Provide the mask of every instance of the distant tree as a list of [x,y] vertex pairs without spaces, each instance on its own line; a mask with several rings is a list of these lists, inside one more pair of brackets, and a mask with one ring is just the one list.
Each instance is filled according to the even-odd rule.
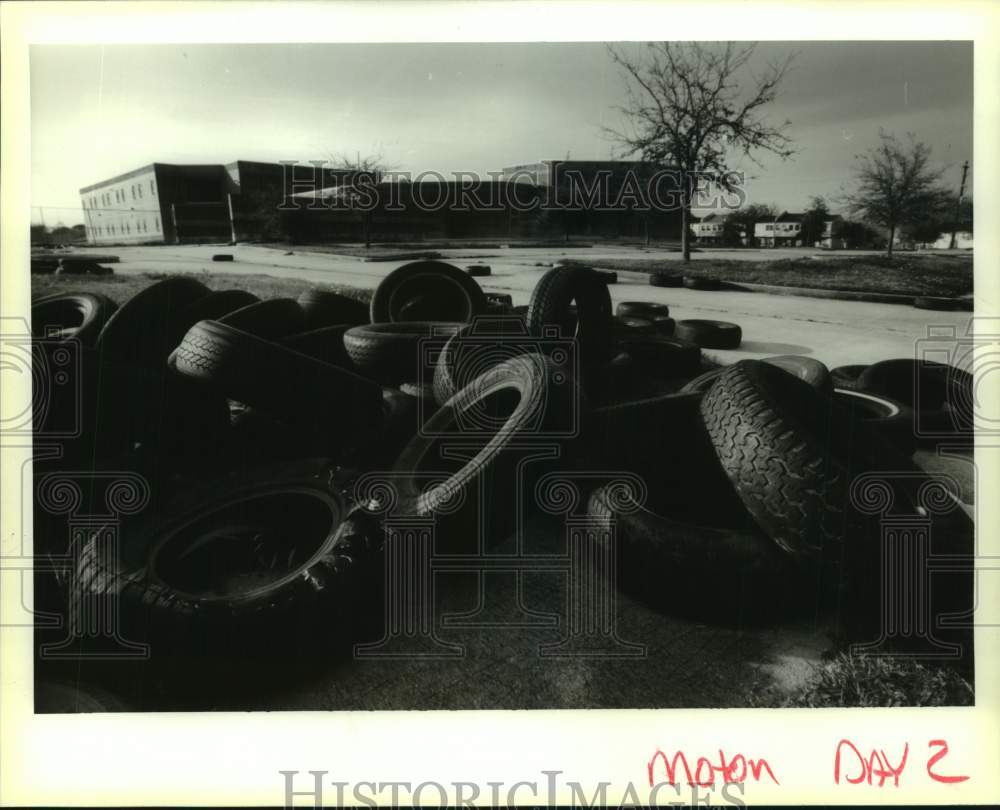
[[265,241],[287,241],[289,237],[286,216],[280,205],[280,198],[264,190],[249,190],[233,198],[239,206],[237,237],[244,238],[244,234]]
[[755,244],[754,227],[756,222],[774,219],[779,213],[776,205],[758,203],[740,208],[729,213],[723,225],[722,241],[725,246],[736,246],[745,245],[752,248]]
[[857,157],[856,190],[846,197],[849,210],[864,217],[866,221],[885,227],[888,233],[887,252],[891,256],[896,235],[901,229],[918,226],[940,216],[947,203],[948,196],[939,185],[941,173],[930,166],[930,147],[909,135],[907,144],[902,143],[892,134],[880,132],[880,144]]
[[855,220],[844,220],[838,228],[838,234],[848,248],[860,248],[881,249],[886,242],[884,235],[865,223]]
[[690,206],[700,178],[709,177],[723,190],[732,190],[735,184],[729,156],[738,152],[754,160],[754,153],[764,151],[786,158],[792,154],[789,137],[784,132],[789,122],[773,127],[763,120],[762,111],[777,97],[777,90],[792,60],[770,65],[768,70],[742,87],[741,76],[756,46],[735,47],[731,42],[720,47],[713,44],[664,42],[647,44],[643,57],[633,58],[617,47],[609,47],[611,58],[624,72],[627,86],[624,104],[618,108],[624,115],[628,131],[606,127],[605,132],[621,146],[623,155],[636,155],[648,165],[678,170],[683,261],[689,261],[691,240],[689,230]]
[[831,216],[825,199],[819,195],[811,198],[809,207],[804,213],[801,224],[800,237],[804,246],[812,247],[822,239],[827,221]]
[[919,219],[907,226],[904,230],[907,237],[920,244],[927,244],[934,243],[943,236],[949,236],[953,233],[966,232],[971,233],[973,229],[973,205],[971,199],[965,198],[959,200],[953,194],[939,209],[931,211],[927,217]]
[[51,236],[47,227],[40,224],[30,226],[30,242],[32,245],[47,244],[52,241]]
[[360,151],[353,156],[347,153],[341,153],[331,156],[333,168],[351,170],[350,180],[342,189],[342,201],[349,207],[355,210],[362,224],[363,236],[366,248],[371,247],[371,239],[377,195],[377,186],[384,173],[393,169],[386,162],[382,151],[361,156]]

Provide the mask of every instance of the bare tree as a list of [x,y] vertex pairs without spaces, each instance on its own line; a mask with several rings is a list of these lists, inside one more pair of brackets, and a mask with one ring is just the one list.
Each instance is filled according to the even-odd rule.
[[880,130],[880,144],[855,158],[859,161],[856,171],[856,190],[846,197],[848,208],[868,221],[886,228],[888,232],[887,252],[891,257],[896,233],[901,227],[914,228],[936,217],[948,203],[949,196],[938,184],[943,173],[930,167],[931,148],[909,133],[906,144],[901,142],[893,135]]
[[769,65],[764,75],[750,76],[749,91],[741,87],[741,76],[750,72],[748,64],[756,46],[735,47],[731,42],[721,46],[692,43],[661,42],[647,44],[642,56],[634,59],[618,48],[609,46],[611,57],[624,72],[627,84],[625,103],[617,108],[625,115],[627,130],[605,128],[606,133],[621,146],[622,156],[633,155],[656,167],[669,167],[678,171],[683,260],[690,260],[689,222],[691,202],[700,177],[707,177],[723,190],[732,190],[735,184],[729,157],[741,153],[759,165],[753,154],[761,150],[787,159],[793,152],[790,139],[785,133],[788,121],[779,126],[769,125],[762,116],[763,109],[774,100],[793,57]]
[[361,220],[366,250],[370,248],[374,213],[378,200],[377,186],[384,173],[394,169],[386,162],[382,151],[362,156],[359,151],[354,155],[342,152],[330,156],[330,161],[334,169],[346,169],[351,171],[350,180],[342,189],[342,195],[345,203],[358,212]]

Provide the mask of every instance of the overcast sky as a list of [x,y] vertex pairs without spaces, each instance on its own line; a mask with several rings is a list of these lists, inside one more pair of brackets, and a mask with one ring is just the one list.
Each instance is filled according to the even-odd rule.
[[[79,222],[79,188],[152,162],[226,163],[236,159],[308,161],[341,152],[382,153],[396,169],[485,172],[513,164],[553,158],[608,158],[615,146],[602,135],[601,124],[615,124],[622,83],[602,44],[490,44],[32,46],[31,53],[32,206],[45,206],[46,224]],[[796,50],[798,55],[768,115],[776,123],[788,119],[797,154],[786,162],[762,156],[764,167],[742,166],[757,177],[748,184],[749,201],[775,203],[788,210],[801,209],[812,195],[836,195],[849,180],[855,155],[876,143],[879,128],[902,135],[910,131],[933,147],[933,158],[948,171],[946,181],[957,187],[963,160],[972,160],[973,99],[972,45],[958,42],[761,43],[752,68]]]

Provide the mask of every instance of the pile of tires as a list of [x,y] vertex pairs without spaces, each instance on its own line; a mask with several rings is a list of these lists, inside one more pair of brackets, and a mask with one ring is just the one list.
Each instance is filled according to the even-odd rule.
[[[542,274],[521,312],[507,296],[485,294],[469,271],[426,259],[402,266],[383,278],[368,303],[326,290],[308,290],[297,299],[259,300],[243,290],[210,290],[190,276],[157,281],[120,306],[97,294],[67,294],[37,299],[32,308],[36,446],[59,434],[61,455],[36,455],[36,552],[73,562],[51,588],[76,615],[115,609],[124,634],[170,659],[186,653],[227,657],[323,639],[338,643],[359,638],[384,596],[383,560],[398,521],[434,521],[436,551],[473,555],[503,542],[534,509],[534,484],[549,471],[585,472],[584,509],[614,547],[616,587],[662,610],[720,617],[848,611],[847,625],[873,603],[881,527],[854,487],[859,477],[888,468],[904,482],[892,496],[898,508],[916,513],[923,479],[910,460],[917,412],[959,436],[972,380],[948,366],[919,366],[897,361],[830,371],[810,358],[786,356],[709,368],[700,348],[739,345],[739,326],[722,322],[673,320],[666,305],[624,301],[613,311],[607,280],[588,267],[557,266]],[[100,528],[72,535],[55,502],[53,475],[69,468],[95,480],[119,474],[137,482],[136,504],[112,548]],[[972,536],[960,510],[941,508],[950,526],[943,554],[962,553]],[[615,471],[627,471],[645,482],[643,494],[613,484]],[[524,447],[548,449],[525,468]]]

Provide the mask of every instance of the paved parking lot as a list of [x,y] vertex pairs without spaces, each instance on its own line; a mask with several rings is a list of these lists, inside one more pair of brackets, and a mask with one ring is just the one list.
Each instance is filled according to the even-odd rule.
[[[619,283],[610,287],[613,301],[638,300],[668,303],[675,318],[699,318],[735,321],[743,328],[743,344],[738,350],[709,352],[721,362],[783,354],[805,354],[832,366],[869,363],[893,357],[913,357],[916,340],[926,336],[928,325],[952,326],[963,332],[971,315],[960,312],[931,312],[900,305],[773,295],[759,292],[703,291],[648,286],[646,274],[619,273]],[[170,272],[214,272],[257,273],[319,282],[373,289],[384,276],[405,262],[366,262],[355,258],[296,250],[290,256],[283,250],[257,246],[181,246],[118,247],[108,251],[120,256],[121,262],[113,266],[116,273]],[[444,258],[460,266],[476,261],[491,265],[492,276],[478,279],[485,290],[510,293],[515,304],[526,304],[534,285],[550,264],[564,258],[591,260],[637,256],[678,261],[680,253],[620,246],[566,247],[460,250],[443,250]],[[748,251],[709,251],[693,254],[694,262],[708,258],[764,259],[783,258],[815,252],[785,249]],[[236,260],[230,263],[211,262],[212,253],[231,252]]]

